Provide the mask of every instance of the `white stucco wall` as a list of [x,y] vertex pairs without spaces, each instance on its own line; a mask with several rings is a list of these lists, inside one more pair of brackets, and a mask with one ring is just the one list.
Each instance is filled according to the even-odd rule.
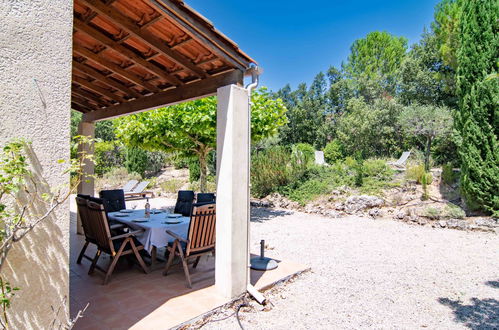
[[[57,159],[69,159],[69,137],[71,62],[73,2],[69,0],[0,0],[0,146],[13,137],[23,137],[32,142],[32,147],[43,175],[51,186],[69,183],[69,177],[61,174],[64,164],[58,164]],[[68,265],[69,243],[69,207],[65,205],[57,210],[56,215],[26,238],[23,243],[11,252],[3,274],[14,285],[22,289],[14,299],[9,315],[12,327],[16,329],[47,329],[54,317],[53,309],[59,309],[63,298],[69,299],[69,269]]]

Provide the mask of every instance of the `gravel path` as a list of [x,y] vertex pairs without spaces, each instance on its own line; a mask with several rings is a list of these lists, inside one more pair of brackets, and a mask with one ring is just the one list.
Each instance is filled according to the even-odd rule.
[[[354,329],[365,328],[388,329],[412,329],[419,328],[442,329],[499,329],[499,238],[496,234],[459,231],[416,226],[389,220],[374,220],[356,217],[333,219],[302,213],[265,209],[253,209],[252,226],[252,250],[257,252],[259,239],[265,239],[271,250],[266,253],[270,256],[300,262],[311,266],[312,271],[304,274],[269,295],[274,307],[268,311],[253,310],[241,311],[242,324],[247,329]],[[240,329],[234,316],[224,321],[206,324],[202,329]]]

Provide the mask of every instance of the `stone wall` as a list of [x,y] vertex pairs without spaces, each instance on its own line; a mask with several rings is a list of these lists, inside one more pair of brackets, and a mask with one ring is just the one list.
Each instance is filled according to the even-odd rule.
[[[69,183],[69,177],[61,174],[65,165],[56,163],[58,159],[69,159],[69,136],[72,45],[72,1],[64,0],[1,0],[0,8],[0,146],[11,138],[22,137],[32,142],[32,161],[40,177],[45,178],[51,186],[55,186]],[[12,250],[7,263],[4,267],[4,276],[14,285],[22,289],[14,299],[9,314],[12,329],[47,329],[54,318],[54,310],[60,309],[63,317],[67,310],[69,296],[69,205],[64,205],[59,208],[54,216],[25,238],[23,242]]]

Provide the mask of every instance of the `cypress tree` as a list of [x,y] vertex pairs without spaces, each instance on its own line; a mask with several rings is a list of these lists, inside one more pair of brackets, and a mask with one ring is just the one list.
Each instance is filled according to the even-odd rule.
[[458,149],[461,162],[461,189],[469,207],[484,209],[497,215],[499,211],[499,146],[498,142],[499,124],[498,108],[499,102],[499,79],[497,79],[499,52],[499,5],[497,0],[469,0],[463,2],[463,8],[460,20],[460,40],[457,58],[458,62],[457,76],[457,91],[459,98],[459,109],[456,113],[455,124],[459,136]]

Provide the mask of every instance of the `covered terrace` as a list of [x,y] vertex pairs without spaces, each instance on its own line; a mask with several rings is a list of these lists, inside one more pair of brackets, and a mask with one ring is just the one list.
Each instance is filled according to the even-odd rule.
[[[195,271],[202,274],[200,282],[194,285],[192,290],[186,289],[180,269],[178,276],[162,277],[160,272],[146,275],[135,272],[116,274],[108,286],[102,287],[100,279],[96,280],[87,275],[85,266],[74,264],[75,251],[84,243],[80,236],[72,236],[71,269],[71,296],[72,314],[89,302],[93,311],[78,323],[78,328],[95,327],[96,322],[111,322],[104,327],[112,327],[113,321],[125,328],[137,325],[149,315],[153,322],[142,324],[146,328],[158,322],[168,328],[178,323],[178,312],[170,306],[192,306],[183,308],[191,311],[183,316],[184,321],[223,304],[244,293],[250,283],[249,258],[249,202],[250,122],[249,99],[251,88],[244,88],[244,76],[251,76],[254,83],[259,73],[255,61],[239,49],[237,45],[217,30],[208,20],[179,0],[75,0],[74,7],[71,107],[84,114],[78,134],[93,137],[96,121],[140,112],[212,95],[218,95],[217,122],[217,192],[216,259]],[[298,270],[298,266],[285,266],[258,285],[257,279],[266,278],[261,274],[251,274],[254,284],[261,288],[289,275]],[[93,164],[87,163],[84,171],[88,175],[78,188],[78,193],[94,195]],[[99,304],[113,304],[115,308],[106,309],[98,308]],[[140,300],[151,298],[137,313]],[[85,145],[80,147],[91,153],[92,145]],[[79,220],[75,230],[81,235],[82,229]],[[117,304],[117,299],[124,303]]]

